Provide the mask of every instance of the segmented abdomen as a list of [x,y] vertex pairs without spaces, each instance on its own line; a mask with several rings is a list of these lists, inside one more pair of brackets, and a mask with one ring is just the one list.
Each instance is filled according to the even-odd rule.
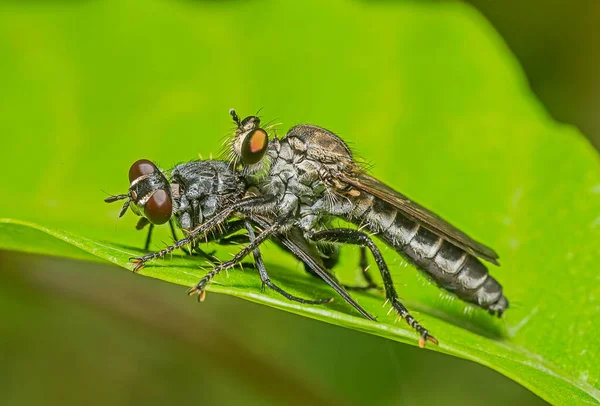
[[487,268],[475,257],[408,218],[394,207],[376,198],[363,194],[354,209],[350,219],[354,222],[363,224],[404,257],[414,264],[441,287],[453,293],[463,300],[474,303],[483,308],[499,314],[508,308],[508,302],[502,292],[502,287],[489,273]]

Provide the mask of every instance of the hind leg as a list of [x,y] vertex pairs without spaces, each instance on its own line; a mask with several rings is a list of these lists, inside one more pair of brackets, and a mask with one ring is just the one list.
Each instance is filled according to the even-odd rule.
[[367,234],[357,230],[344,228],[335,228],[307,234],[308,239],[315,242],[322,241],[326,241],[344,243],[367,247],[371,252],[380,271],[384,284],[386,297],[398,315],[420,334],[419,345],[422,348],[427,340],[437,344],[439,342],[429,332],[429,331],[419,324],[400,301],[397,293],[388,267],[378,247]]

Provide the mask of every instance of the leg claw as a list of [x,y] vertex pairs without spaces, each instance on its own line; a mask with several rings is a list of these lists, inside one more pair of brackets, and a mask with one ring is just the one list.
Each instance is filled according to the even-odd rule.
[[136,272],[143,268],[145,266],[145,262],[143,258],[139,257],[135,258],[130,258],[131,263],[135,264],[134,269],[133,267],[133,272]]
[[434,337],[428,334],[423,334],[419,339],[418,343],[420,348],[424,348],[427,340],[437,345],[439,344],[437,339]]
[[198,300],[199,302],[203,302],[205,300],[206,296],[206,292],[204,288],[205,284],[206,283],[199,283],[196,285],[188,290],[188,295],[191,296],[197,294],[198,294]]

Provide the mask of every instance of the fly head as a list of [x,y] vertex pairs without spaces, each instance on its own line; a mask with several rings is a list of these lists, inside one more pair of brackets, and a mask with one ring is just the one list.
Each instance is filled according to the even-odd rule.
[[162,172],[150,160],[142,159],[135,162],[131,167],[129,171],[129,176],[130,186],[127,194],[112,196],[104,200],[109,203],[119,200],[126,200],[118,217],[123,216],[129,207],[137,215],[142,217],[138,224],[138,228],[143,228],[146,224],[150,223],[158,225],[166,223],[171,217],[173,213],[173,199],[170,184]]
[[261,162],[267,151],[269,143],[267,131],[260,127],[260,118],[256,116],[248,116],[241,121],[235,110],[231,109],[230,114],[237,127],[234,132],[230,147],[231,160],[233,161],[233,166],[236,167],[238,162],[245,166],[251,166]]

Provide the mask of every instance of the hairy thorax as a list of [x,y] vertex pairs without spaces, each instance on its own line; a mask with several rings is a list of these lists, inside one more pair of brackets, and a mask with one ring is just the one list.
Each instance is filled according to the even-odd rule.
[[172,182],[171,186],[175,201],[175,213],[179,226],[183,229],[190,229],[204,222],[204,220],[213,217],[216,213],[241,196],[244,191],[244,185],[228,167],[226,163],[219,161],[200,161],[190,162],[176,166],[171,174]]
[[268,158],[271,163],[269,170],[268,181],[261,184],[261,193],[275,195],[278,199],[278,209],[281,215],[289,215],[300,219],[300,227],[306,230],[313,229],[317,223],[327,222],[332,213],[342,215],[352,208],[346,199],[338,193],[330,183],[330,175],[346,162],[351,162],[352,158],[349,148],[336,136],[322,128],[306,125],[301,125],[292,128],[282,140],[274,140],[268,153]]

